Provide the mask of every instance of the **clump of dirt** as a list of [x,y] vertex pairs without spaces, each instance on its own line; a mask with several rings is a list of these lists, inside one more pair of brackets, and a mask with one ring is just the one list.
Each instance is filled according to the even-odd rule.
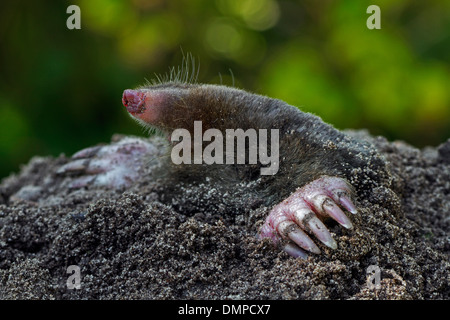
[[[338,244],[338,250],[330,250],[321,245],[322,255],[311,255],[305,260],[294,259],[275,248],[267,241],[259,241],[255,236],[270,208],[255,206],[231,220],[215,215],[207,217],[202,213],[187,216],[158,201],[157,189],[160,182],[142,179],[134,186],[124,191],[95,188],[71,189],[56,172],[69,159],[63,155],[57,158],[34,157],[18,174],[5,178],[0,185],[0,298],[7,299],[448,299],[450,291],[449,281],[450,143],[450,139],[439,147],[420,150],[400,142],[391,143],[383,138],[374,138],[363,132],[350,133],[371,141],[391,163],[400,190],[399,201],[391,207],[376,204],[392,200],[391,190],[383,188],[373,189],[372,199],[357,199],[359,214],[351,216],[355,229],[347,230],[335,225],[328,225]],[[80,289],[69,289],[67,267],[74,264],[80,268]],[[380,287],[374,288],[370,271],[371,267],[379,271]],[[196,192],[187,192],[186,196],[195,198]],[[249,206],[243,202],[235,206]]]

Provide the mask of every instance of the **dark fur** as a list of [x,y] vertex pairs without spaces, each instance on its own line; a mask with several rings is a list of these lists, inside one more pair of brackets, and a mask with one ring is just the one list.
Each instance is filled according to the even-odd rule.
[[[193,132],[193,121],[203,121],[203,129],[216,128],[225,133],[225,129],[280,129],[280,164],[278,173],[273,176],[261,176],[259,165],[187,165],[175,166],[171,164],[169,156],[164,172],[169,186],[166,192],[166,198],[182,197],[182,185],[199,185],[206,182],[220,192],[237,191],[243,193],[255,194],[263,200],[266,205],[272,205],[286,197],[295,190],[323,175],[337,176],[346,178],[360,195],[369,192],[375,185],[381,182],[389,183],[389,173],[385,162],[373,146],[368,143],[354,139],[325,123],[318,117],[300,110],[282,101],[224,86],[171,83],[165,83],[144,88],[151,90],[170,90],[170,97],[163,107],[167,109],[158,127],[168,133],[177,128],[184,128]],[[253,182],[247,190],[237,187],[244,182]]]

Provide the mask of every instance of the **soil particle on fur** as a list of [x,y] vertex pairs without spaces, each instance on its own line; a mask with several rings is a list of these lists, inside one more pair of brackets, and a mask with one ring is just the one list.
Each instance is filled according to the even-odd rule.
[[[393,197],[390,189],[381,187],[374,189],[370,197],[357,199],[359,213],[351,217],[355,228],[349,231],[329,222],[329,227],[339,246],[335,251],[321,245],[322,255],[310,255],[307,260],[294,259],[274,247],[268,240],[260,241],[255,237],[270,209],[260,205],[248,206],[248,198],[237,196],[233,207],[249,207],[230,218],[232,209],[220,204],[221,198],[203,185],[186,191],[186,198],[194,203],[199,192],[210,192],[210,201],[217,201],[217,211],[187,215],[159,202],[157,192],[160,181],[149,181],[144,177],[130,189],[117,191],[98,188],[70,189],[64,178],[56,174],[58,168],[69,160],[64,154],[57,158],[35,157],[16,174],[5,178],[0,185],[0,298],[7,299],[448,299],[450,291],[449,232],[450,216],[450,140],[437,147],[420,150],[401,142],[390,142],[380,137],[374,138],[360,130],[349,134],[371,141],[391,164],[400,198]],[[80,266],[80,289],[67,289],[67,268],[70,264]],[[375,265],[381,272],[379,290],[369,286],[367,268]],[[384,202],[390,205],[379,206]]]

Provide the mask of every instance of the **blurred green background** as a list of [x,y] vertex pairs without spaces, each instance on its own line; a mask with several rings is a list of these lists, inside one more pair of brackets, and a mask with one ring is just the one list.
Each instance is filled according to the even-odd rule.
[[[0,178],[16,171],[34,155],[70,155],[77,150],[101,142],[108,142],[113,133],[144,135],[142,129],[131,120],[121,103],[122,90],[140,85],[181,62],[183,52],[191,52],[201,63],[199,82],[232,84],[232,73],[238,87],[281,99],[318,115],[338,128],[367,128],[372,133],[406,141],[416,146],[436,145],[450,138],[450,0],[413,1],[397,0],[345,1],[205,0],[121,0],[49,1],[2,1],[0,6]],[[381,9],[381,30],[370,30],[366,27],[367,7],[376,3]],[[81,30],[68,30],[66,9],[73,3],[81,8]]]

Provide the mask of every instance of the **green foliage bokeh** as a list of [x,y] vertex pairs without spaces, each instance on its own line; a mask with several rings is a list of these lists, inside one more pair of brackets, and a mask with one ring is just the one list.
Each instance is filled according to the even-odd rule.
[[[142,129],[130,119],[121,103],[122,90],[140,85],[157,74],[165,74],[169,67],[180,64],[183,51],[192,53],[201,64],[199,82],[233,84],[244,89],[282,99],[306,111],[315,113],[338,128],[367,128],[371,133],[406,141],[419,147],[438,144],[450,137],[450,2],[445,0],[417,1],[395,0],[371,1],[203,0],[81,0],[74,1],[1,1],[0,9],[0,177],[6,176],[35,155],[71,154],[79,149],[102,142],[108,142],[113,133],[143,135]],[[381,30],[369,30],[366,25],[368,5],[377,4],[381,10]],[[70,30],[65,26],[69,15],[66,10],[73,3],[81,8],[81,30]]]

